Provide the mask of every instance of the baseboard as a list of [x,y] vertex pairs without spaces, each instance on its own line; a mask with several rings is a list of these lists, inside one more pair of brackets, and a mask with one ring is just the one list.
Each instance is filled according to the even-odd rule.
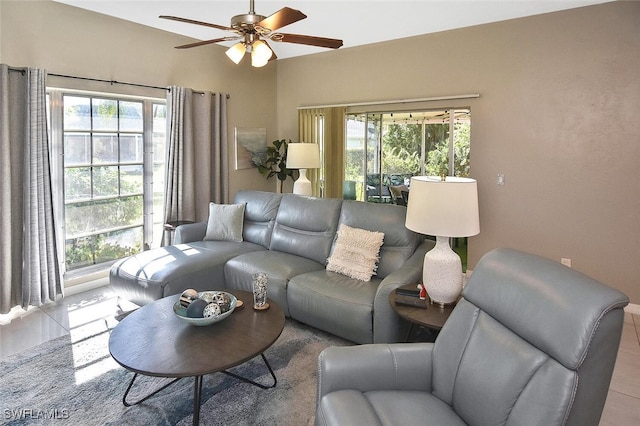
[[640,315],[640,305],[636,304],[631,304],[631,303],[625,307],[624,310],[627,314],[628,313],[636,315]]

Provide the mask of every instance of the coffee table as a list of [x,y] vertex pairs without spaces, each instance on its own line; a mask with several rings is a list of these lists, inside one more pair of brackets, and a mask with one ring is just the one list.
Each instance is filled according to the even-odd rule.
[[[284,327],[285,319],[283,311],[274,301],[269,300],[270,309],[258,311],[253,309],[253,294],[245,291],[228,291],[245,304],[241,309],[237,309],[226,319],[208,326],[193,326],[177,318],[172,308],[180,295],[169,296],[144,306],[127,316],[112,330],[109,341],[109,350],[113,358],[126,369],[135,373],[123,396],[123,405],[128,406],[139,404],[182,378],[194,376],[193,425],[199,424],[202,384],[203,375],[221,372],[264,389],[275,387],[277,383],[276,376],[263,353],[278,339]],[[273,385],[264,385],[225,370],[250,360],[259,354],[262,358],[273,379]],[[128,402],[127,397],[136,379],[138,374],[176,379],[136,402]]]

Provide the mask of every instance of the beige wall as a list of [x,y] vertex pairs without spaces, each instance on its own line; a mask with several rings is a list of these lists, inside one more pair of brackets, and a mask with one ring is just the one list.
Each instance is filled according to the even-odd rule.
[[[472,174],[479,182],[481,233],[470,239],[469,267],[473,268],[482,255],[493,248],[507,246],[531,252],[559,261],[561,257],[571,258],[574,268],[625,292],[634,303],[640,303],[640,287],[636,262],[640,259],[640,185],[638,173],[640,158],[640,42],[640,2],[618,2],[423,36],[278,61],[278,133],[286,138],[296,134],[297,106],[480,93],[480,98],[467,101],[429,103],[434,107],[469,105],[472,111]],[[497,173],[505,174],[506,186],[496,186]]]
[[[228,105],[230,185],[231,197],[240,189],[275,190],[275,182],[264,179],[255,169],[234,171],[234,127],[266,127],[268,140],[276,139],[276,65],[272,64],[260,69],[252,68],[246,59],[237,67],[224,56],[224,48],[219,46],[207,46],[179,51],[173,47],[194,40],[51,1],[14,1],[0,0],[0,62],[15,66],[41,67],[52,73],[143,84],[162,87],[179,85],[199,90],[226,92],[231,95]],[[165,90],[139,89],[121,85],[114,85],[51,77],[47,80],[49,86],[93,90],[111,93],[142,95],[165,98]]]

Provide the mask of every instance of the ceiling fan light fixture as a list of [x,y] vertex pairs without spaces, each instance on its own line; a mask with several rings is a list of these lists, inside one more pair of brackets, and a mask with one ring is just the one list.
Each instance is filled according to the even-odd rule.
[[269,46],[265,42],[261,40],[256,40],[252,45],[251,53],[252,63],[252,67],[261,67],[267,64],[273,53]]
[[244,56],[246,51],[246,47],[244,43],[240,42],[234,45],[225,52],[228,57],[236,64],[237,64],[241,61]]

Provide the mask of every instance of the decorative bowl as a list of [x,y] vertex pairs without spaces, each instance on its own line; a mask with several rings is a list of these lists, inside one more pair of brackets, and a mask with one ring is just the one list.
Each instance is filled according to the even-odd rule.
[[187,323],[196,326],[206,326],[223,320],[229,316],[233,312],[237,305],[237,298],[232,294],[222,291],[203,291],[205,292],[199,292],[199,298],[210,296],[217,293],[222,293],[227,295],[231,301],[229,310],[216,316],[200,318],[187,316],[187,308],[181,305],[179,299],[173,306],[173,310],[176,316]]

